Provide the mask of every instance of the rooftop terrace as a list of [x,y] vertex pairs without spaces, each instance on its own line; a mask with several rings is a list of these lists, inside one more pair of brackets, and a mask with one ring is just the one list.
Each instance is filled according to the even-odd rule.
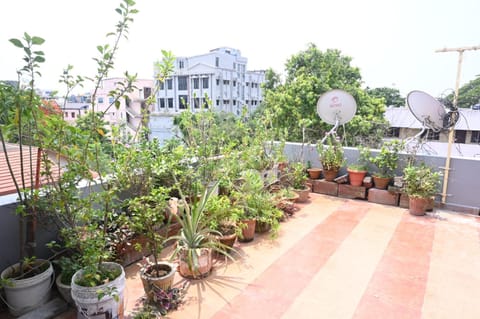
[[[311,193],[310,202],[299,205],[300,209],[294,216],[283,223],[278,238],[271,240],[267,234],[259,235],[251,243],[236,243],[239,254],[237,261],[227,266],[219,259],[213,272],[208,278],[189,282],[188,290],[184,303],[179,310],[168,313],[168,318],[180,319],[205,318],[446,318],[480,318],[480,306],[476,297],[480,283],[480,217],[437,209],[423,217],[416,217],[409,214],[407,209],[357,200],[352,200]],[[126,268],[127,282],[125,306],[126,318],[133,318],[132,313],[144,294],[136,264]],[[56,318],[59,319],[75,318],[74,309]],[[174,285],[182,285],[185,280],[177,274]]]

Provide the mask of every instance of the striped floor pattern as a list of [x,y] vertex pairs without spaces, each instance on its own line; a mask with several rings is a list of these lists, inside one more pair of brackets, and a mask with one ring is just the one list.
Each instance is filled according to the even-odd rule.
[[190,285],[186,304],[180,310],[170,313],[171,318],[346,318],[364,319],[371,318],[480,318],[480,303],[476,300],[480,287],[480,218],[438,211],[425,217],[410,216],[406,209],[320,195],[311,193],[311,199],[294,217],[283,224],[279,237],[273,241],[264,235],[258,237],[250,244],[237,244],[243,258],[225,268],[217,267],[215,273],[205,280],[194,282]]
[[[240,256],[234,264],[218,261],[212,274],[206,279],[190,282],[185,302],[181,309],[168,314],[168,318],[176,319],[271,318],[383,319],[396,318],[407,319],[411,318],[480,319],[480,304],[478,297],[480,290],[480,218],[437,210],[424,217],[411,216],[406,209],[375,204],[358,200],[348,200],[311,193],[310,203],[302,204],[296,215],[283,223],[278,237],[272,240],[266,235],[256,235],[254,242],[235,244]],[[127,267],[126,318],[133,318],[132,312],[143,292],[137,266]],[[185,281],[177,274],[175,284],[180,285]]]

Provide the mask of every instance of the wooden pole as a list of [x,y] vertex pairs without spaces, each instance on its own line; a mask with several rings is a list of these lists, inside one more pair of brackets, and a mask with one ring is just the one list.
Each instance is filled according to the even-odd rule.
[[[476,50],[480,50],[480,46],[469,46],[471,47],[449,48],[445,48],[434,51],[437,52],[458,52],[457,74],[455,87],[453,104],[454,108],[457,108],[459,90],[461,73],[461,67],[463,59],[463,55],[464,51]],[[454,140],[455,127],[453,126],[449,128],[448,138],[447,155],[444,171],[444,175],[441,204],[445,204],[446,202],[448,183],[449,173],[450,169],[451,151]]]

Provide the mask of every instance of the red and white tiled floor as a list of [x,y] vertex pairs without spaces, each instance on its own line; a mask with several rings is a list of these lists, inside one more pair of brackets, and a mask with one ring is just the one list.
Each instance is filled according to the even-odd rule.
[[[190,282],[184,305],[179,310],[169,313],[168,318],[177,319],[210,318],[290,318],[294,319],[313,318],[356,318],[402,318],[447,318],[480,319],[480,218],[437,210],[424,217],[411,216],[406,209],[369,203],[364,201],[342,199],[312,193],[310,202],[300,205],[301,209],[290,219],[283,223],[278,238],[272,240],[266,235],[257,236],[253,242],[235,244],[240,254],[238,260],[226,266],[219,260],[212,274],[205,279]],[[135,265],[127,268],[126,313],[128,318],[144,291]],[[72,311],[57,318],[72,318]],[[180,284],[185,280],[177,275],[175,282]]]

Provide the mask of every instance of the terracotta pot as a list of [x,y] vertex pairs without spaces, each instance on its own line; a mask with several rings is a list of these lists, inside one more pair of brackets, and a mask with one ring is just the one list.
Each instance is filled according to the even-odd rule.
[[430,199],[428,198],[413,197],[409,197],[409,213],[416,216],[422,216],[426,214],[426,210]]
[[347,169],[348,174],[351,186],[362,186],[364,177],[366,176],[367,172],[368,171],[362,171]]
[[391,178],[389,177],[385,178],[376,176],[373,176],[374,186],[375,188],[380,189],[387,189],[388,186],[391,180]]
[[233,248],[233,246],[237,238],[237,236],[234,232],[233,234],[218,236],[218,238],[219,242],[226,246],[230,247],[228,248]]
[[191,279],[196,279],[203,278],[209,275],[213,265],[212,262],[212,250],[209,248],[196,248],[197,260],[197,267],[194,267],[194,265],[189,265],[187,250],[185,249],[180,250],[179,257],[179,264],[178,268],[180,275],[186,278]]
[[255,225],[255,233],[263,233],[267,232],[271,229],[271,225],[265,222],[263,222],[257,221]]
[[326,181],[334,181],[334,180],[338,175],[339,170],[337,169],[333,169],[331,170],[323,170],[323,174]]
[[308,168],[307,171],[309,175],[310,179],[319,179],[321,175],[322,171],[322,169],[320,168]]
[[302,203],[307,202],[309,198],[310,190],[311,189],[307,187],[304,189],[294,189],[293,191],[299,195],[297,202]]
[[246,219],[248,220],[243,220],[239,223],[243,224],[242,229],[242,235],[239,239],[240,242],[248,242],[253,240],[254,239],[255,231],[256,220],[254,219]]

